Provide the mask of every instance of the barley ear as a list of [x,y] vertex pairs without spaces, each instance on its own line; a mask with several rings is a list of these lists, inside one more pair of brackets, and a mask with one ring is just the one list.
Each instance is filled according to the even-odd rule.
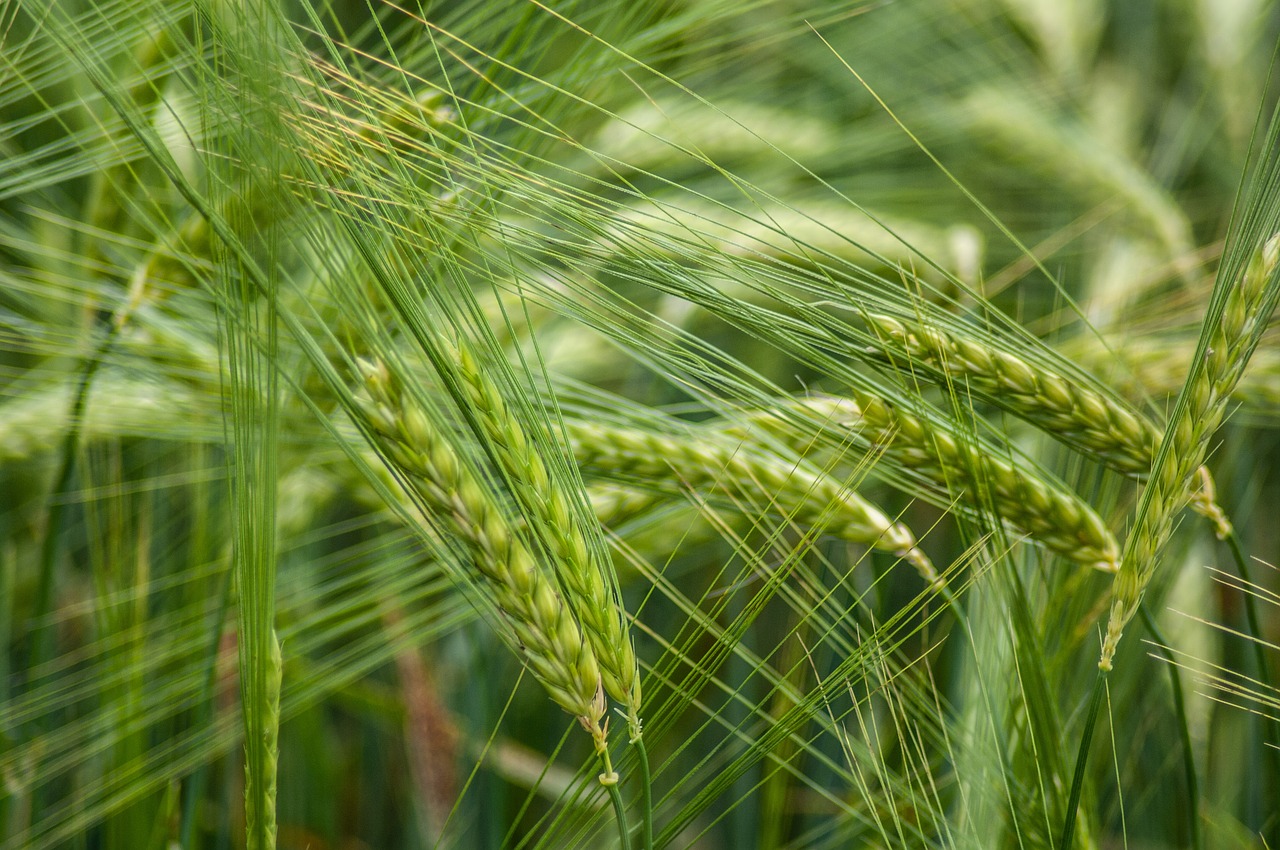
[[[814,397],[800,403],[812,420],[845,431],[883,454],[888,459],[926,479],[932,487],[953,496],[989,494],[992,508],[1002,520],[1067,558],[1111,574],[1118,569],[1119,551],[1116,541],[1097,514],[1077,496],[1045,474],[1024,467],[984,445],[952,432],[938,422],[902,409],[869,392],[854,389],[848,398]],[[765,419],[774,423],[785,437],[805,440],[809,438],[772,414]],[[847,442],[847,436],[841,434],[840,443]]]
[[1154,425],[1119,401],[1081,383],[983,341],[942,328],[875,314],[867,316],[868,325],[877,333],[891,359],[896,352],[912,366],[922,364],[963,387],[975,391],[1007,411],[1125,474],[1146,475],[1160,436]]
[[1169,424],[1164,449],[1157,459],[1140,506],[1138,520],[1129,536],[1120,570],[1115,579],[1112,603],[1099,664],[1100,670],[1109,671],[1124,628],[1135,613],[1158,565],[1158,556],[1172,533],[1176,512],[1190,500],[1211,439],[1225,415],[1227,403],[1244,370],[1248,358],[1266,326],[1276,295],[1275,273],[1280,261],[1280,235],[1274,236],[1254,253],[1235,286],[1218,281],[1217,293],[1228,287],[1221,299],[1221,312],[1208,318],[1202,336],[1203,359],[1192,369]]
[[625,707],[634,734],[639,730],[641,697],[639,668],[625,611],[610,577],[610,566],[602,560],[603,545],[592,547],[562,486],[550,473],[536,441],[530,438],[521,419],[511,413],[499,387],[464,340],[445,344],[453,349],[469,401],[499,465],[513,485],[514,494],[532,528],[552,558],[563,592],[598,660],[606,693]]
[[[1152,465],[1163,436],[1153,421],[1112,396],[987,343],[943,329],[872,313],[866,317],[891,356],[897,351],[912,365],[923,364],[965,387],[976,391],[993,403],[1120,473],[1144,480]],[[1201,470],[1202,487],[1191,507],[1210,520],[1221,540],[1231,527],[1214,498],[1213,481],[1207,470]]]
[[527,544],[478,479],[460,459],[432,419],[401,386],[385,363],[360,361],[366,394],[358,399],[358,412],[376,437],[389,464],[402,474],[444,536],[458,541],[466,551],[479,579],[478,583],[504,617],[514,642],[522,649],[526,663],[554,701],[579,720],[599,747],[605,743],[606,731],[601,723],[606,707],[598,661],[552,581],[539,567]]
[[671,496],[654,490],[646,490],[622,485],[605,484],[589,486],[588,497],[597,522],[607,528],[618,525],[632,518],[637,517],[667,502]]
[[755,447],[742,445],[736,434],[702,429],[694,437],[645,429],[574,420],[565,422],[578,462],[597,474],[642,480],[667,489],[761,492],[769,494],[773,508],[801,526],[820,529],[836,537],[890,552],[909,562],[932,585],[937,585],[940,579],[926,555],[917,546],[915,537],[904,525],[892,521],[872,503],[808,463],[780,457]]

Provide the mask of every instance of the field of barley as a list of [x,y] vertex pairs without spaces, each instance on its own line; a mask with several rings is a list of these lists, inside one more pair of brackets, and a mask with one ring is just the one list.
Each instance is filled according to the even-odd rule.
[[1280,4],[1272,0],[418,0],[13,0],[0,4],[0,848],[95,850],[499,850],[826,850],[830,848],[1260,850],[1280,847],[1280,337],[1272,313],[1280,294]]

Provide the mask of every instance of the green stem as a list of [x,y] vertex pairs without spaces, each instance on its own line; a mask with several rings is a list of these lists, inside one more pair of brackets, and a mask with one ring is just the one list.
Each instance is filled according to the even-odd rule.
[[1093,734],[1105,689],[1107,672],[1099,669],[1093,688],[1077,757],[1068,803],[1065,811],[1061,836],[1058,846],[1060,850],[1069,850],[1073,845],[1078,807],[1083,788],[1084,776],[1089,756]]
[[68,508],[67,499],[73,479],[85,412],[94,376],[109,352],[120,330],[119,325],[113,323],[103,339],[82,363],[68,418],[68,429],[61,446],[59,468],[47,501],[47,524],[41,548],[39,574],[33,618],[40,622],[34,633],[27,663],[28,675],[53,657],[53,626],[43,622],[51,613],[57,561]]
[[619,833],[620,850],[630,850],[630,839],[625,807],[619,787],[618,776],[613,770],[606,748],[599,751],[603,772],[600,777],[600,782],[605,788],[613,805],[617,825]]
[[[33,617],[36,622],[27,656],[25,688],[32,689],[38,679],[38,671],[42,665],[52,660],[55,652],[55,625],[48,621],[52,611],[60,544],[65,529],[70,505],[68,498],[75,474],[84,416],[94,377],[116,340],[120,326],[114,322],[99,344],[82,363],[69,414],[69,425],[61,447],[59,468],[47,501],[47,522],[41,547],[36,595]],[[32,737],[48,729],[53,712],[45,712],[33,722]],[[42,789],[38,786],[31,792],[32,811],[40,811],[42,804]]]
[[1166,640],[1147,607],[1139,606],[1139,615],[1161,654],[1167,662],[1171,683],[1175,714],[1181,740],[1189,803],[1188,808],[1189,824],[1192,850],[1202,850],[1203,842],[1200,826],[1198,781],[1186,712],[1180,673]]
[[632,743],[637,755],[640,773],[642,818],[642,850],[653,850],[653,815],[652,782],[649,761],[647,755],[647,749],[641,737],[636,737]]

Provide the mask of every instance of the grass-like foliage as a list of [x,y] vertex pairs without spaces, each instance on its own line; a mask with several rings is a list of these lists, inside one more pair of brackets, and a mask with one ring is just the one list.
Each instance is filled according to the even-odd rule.
[[1280,123],[1274,114],[1280,7],[1262,0],[837,0],[833,2],[237,2],[233,0],[20,0],[0,8],[0,848],[788,848],[1259,848],[1280,846],[1280,552],[1275,531],[1280,371],[1272,312],[1280,292]]

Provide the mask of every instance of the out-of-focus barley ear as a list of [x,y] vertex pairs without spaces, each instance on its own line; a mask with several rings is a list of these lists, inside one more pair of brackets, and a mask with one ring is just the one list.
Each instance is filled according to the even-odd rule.
[[1181,275],[1190,279],[1195,271],[1189,258],[1194,256],[1192,230],[1183,208],[1154,180],[1148,170],[1132,160],[1127,153],[1101,141],[1096,134],[1081,132],[1066,115],[1052,115],[1014,88],[977,88],[964,101],[958,114],[969,124],[968,131],[1008,160],[1041,173],[1064,190],[1096,202],[1119,203],[1127,215],[1116,217],[1137,232],[1154,235]]
[[[974,498],[989,493],[990,506],[1006,523],[1069,559],[1112,574],[1119,566],[1119,547],[1109,530],[1093,509],[1068,489],[1038,470],[1030,470],[967,437],[955,434],[930,420],[903,410],[868,392],[854,389],[848,398],[812,397],[794,404],[820,427],[841,429],[840,442],[845,443],[851,436],[873,447],[886,458],[926,479],[932,487],[955,498]],[[808,442],[811,438],[775,412],[761,413],[761,422],[772,423],[782,437]]]
[[[834,256],[867,269],[888,270],[897,275],[899,269],[911,268],[928,278],[938,278],[934,263],[963,280],[971,280],[981,262],[982,244],[978,231],[963,225],[943,228],[881,213],[871,214],[840,203],[775,204],[734,210],[717,203],[685,201],[657,212],[649,201],[620,210],[614,225],[602,239],[603,245],[624,245],[640,239],[655,251],[672,252],[688,237],[710,245],[727,255],[756,258],[767,257],[792,263],[808,263]],[[760,301],[768,299],[759,289],[727,281],[723,283],[734,298]]]
[[645,513],[671,500],[671,495],[655,490],[648,490],[616,484],[597,484],[588,487],[588,498],[597,521],[605,528],[613,527]]
[[400,471],[444,536],[456,540],[465,548],[483,589],[509,625],[514,643],[522,648],[527,665],[555,702],[578,719],[600,747],[606,734],[601,722],[607,709],[596,656],[551,579],[538,565],[527,543],[470,469],[463,463],[431,417],[404,389],[384,362],[360,361],[366,394],[358,398],[358,411],[380,443],[388,462]]
[[[1141,480],[1148,475],[1163,437],[1155,423],[1117,398],[982,341],[936,327],[872,313],[866,320],[887,348],[890,359],[898,354],[913,371],[921,363],[967,389],[972,389],[1005,410],[1127,476]],[[1227,518],[1215,501],[1212,478],[1207,469],[1200,472],[1203,485],[1191,507],[1209,519],[1220,537]]]
[[[1108,339],[1108,346],[1101,345],[1091,335],[1074,340],[1065,345],[1065,354],[1096,372],[1113,371],[1111,380],[1116,389],[1129,397],[1151,396],[1161,398],[1178,392],[1190,368],[1196,347],[1196,340],[1181,335],[1136,339]],[[1249,368],[1233,389],[1233,400],[1239,403],[1243,411],[1271,417],[1280,405],[1280,357],[1275,350],[1257,350],[1250,360]]]
[[703,428],[688,436],[579,420],[565,422],[578,462],[595,473],[632,479],[644,479],[652,487],[666,482],[669,489],[685,488],[700,491],[714,491],[768,493],[774,509],[802,527],[818,528],[830,535],[892,553],[911,563],[932,586],[940,579],[926,555],[917,546],[916,539],[906,527],[889,519],[883,512],[833,477],[824,474],[808,463],[774,455],[731,438],[727,434]]
[[512,485],[513,494],[523,510],[529,528],[543,544],[551,558],[565,596],[599,662],[606,693],[625,707],[634,729],[639,730],[641,700],[639,667],[626,615],[603,557],[604,545],[592,546],[562,485],[550,472],[539,448],[539,441],[531,439],[521,418],[511,413],[500,389],[465,340],[442,343],[452,349],[473,410],[496,459]]
[[[69,383],[50,383],[32,387],[6,387],[0,398],[0,462],[25,459],[57,449],[69,427],[79,426],[81,440],[91,441],[108,437],[181,435],[189,440],[204,437],[212,441],[219,438],[222,426],[217,423],[216,407],[203,403],[201,396],[176,383],[129,379],[111,372],[100,373],[90,389],[81,421],[72,423],[70,413],[76,389]],[[204,433],[196,430],[202,425],[208,426]]]
[[[689,99],[665,98],[644,99],[607,120],[591,140],[590,147],[601,154],[613,173],[619,167],[658,172],[693,158],[700,162],[718,161],[760,151],[767,143],[777,144],[801,160],[836,149],[841,143],[838,130],[829,121],[817,120],[804,113],[761,103],[755,99],[720,102],[714,106]],[[759,134],[761,128],[775,128],[765,134],[766,143]]]
[[1231,394],[1245,368],[1249,356],[1269,321],[1269,307],[1274,306],[1275,286],[1273,279],[1280,260],[1280,235],[1274,235],[1254,253],[1235,286],[1227,288],[1220,313],[1207,330],[1201,363],[1189,378],[1165,435],[1168,442],[1143,494],[1143,508],[1127,542],[1121,568],[1115,579],[1112,603],[1098,668],[1109,672],[1124,629],[1136,611],[1157,567],[1160,553],[1172,533],[1177,512],[1194,496],[1196,478],[1208,451],[1210,441],[1224,417]]

